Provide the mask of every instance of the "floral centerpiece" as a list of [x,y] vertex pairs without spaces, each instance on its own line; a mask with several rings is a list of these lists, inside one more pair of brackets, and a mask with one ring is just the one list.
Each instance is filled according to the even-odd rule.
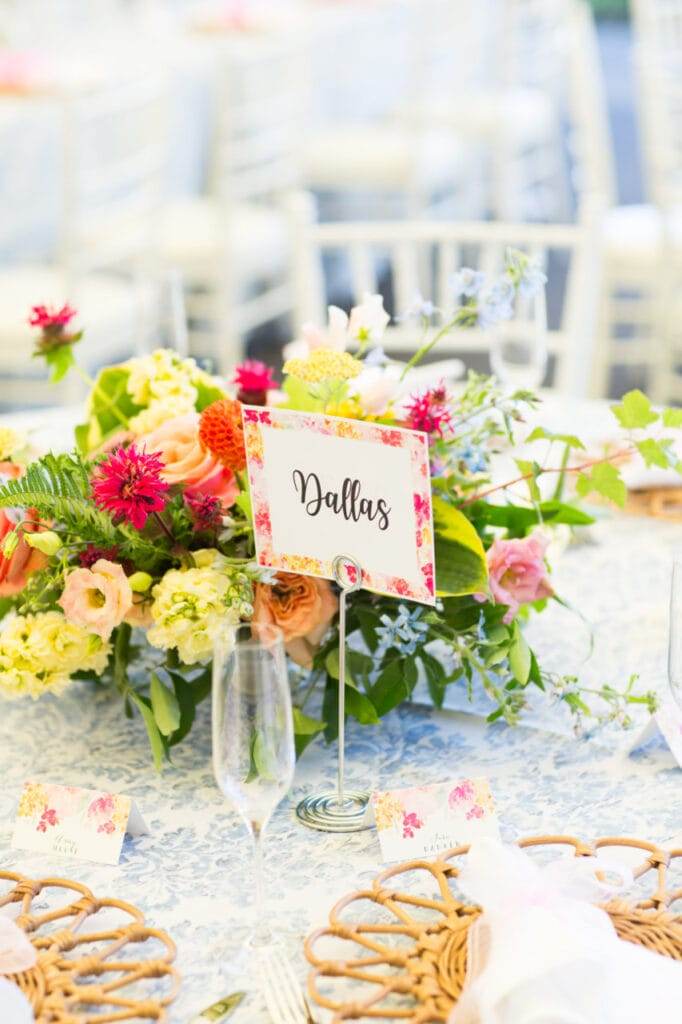
[[[574,475],[578,497],[595,493],[622,506],[627,493],[618,468],[622,454],[639,451],[649,465],[677,465],[672,438],[662,437],[660,427],[682,426],[682,414],[675,410],[655,411],[641,391],[628,394],[613,410],[627,437],[622,448],[609,456],[588,460],[578,438],[535,428],[527,440],[538,447],[538,458],[518,461],[517,479],[500,483],[491,479],[491,459],[497,451],[514,445],[514,426],[538,401],[530,392],[503,393],[494,379],[471,374],[455,395],[443,383],[416,388],[411,370],[452,327],[487,326],[511,314],[515,293],[544,286],[541,271],[523,255],[511,251],[503,275],[493,281],[465,268],[453,280],[460,305],[449,322],[419,297],[408,314],[424,328],[424,343],[406,366],[386,360],[379,343],[389,321],[380,296],[369,296],[349,314],[331,306],[326,328],[308,326],[286,350],[281,390],[266,365],[248,360],[221,382],[171,351],[160,350],[102,370],[92,382],[84,422],[76,429],[74,451],[27,460],[23,439],[7,428],[0,429],[0,600],[0,693],[7,699],[61,692],[75,679],[118,691],[128,715],[141,714],[157,767],[192,727],[196,706],[209,693],[213,644],[240,621],[269,622],[281,627],[296,674],[295,723],[299,753],[319,733],[335,737],[338,678],[336,592],[328,581],[256,565],[241,403],[281,407],[405,426],[428,433],[431,459],[438,605],[432,608],[361,590],[348,611],[350,678],[346,680],[348,714],[369,726],[410,696],[421,678],[439,706],[449,685],[481,683],[492,700],[490,718],[515,722],[526,703],[528,686],[540,687],[582,717],[593,713],[625,722],[630,702],[653,704],[654,696],[606,686],[587,695],[576,680],[546,674],[524,638],[522,622],[556,597],[546,559],[548,527],[581,527],[592,520],[576,503],[562,500],[565,476]],[[36,354],[47,361],[54,380],[75,369],[73,308],[35,307],[29,320],[38,332]],[[539,481],[546,474],[557,480],[551,497],[544,498]],[[522,483],[526,496],[509,487]]]

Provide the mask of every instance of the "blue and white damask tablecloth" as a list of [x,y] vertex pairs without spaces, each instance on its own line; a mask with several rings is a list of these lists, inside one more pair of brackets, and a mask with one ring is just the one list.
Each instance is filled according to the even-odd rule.
[[[181,995],[170,1011],[171,1024],[185,1024],[199,1008],[241,986],[237,960],[216,949],[250,921],[250,847],[243,825],[227,807],[213,780],[210,763],[209,709],[204,707],[189,741],[174,753],[174,764],[158,776],[152,767],[142,723],[124,718],[118,697],[76,683],[66,695],[33,703],[0,703],[0,867],[38,877],[49,874],[80,879],[98,895],[112,895],[141,906],[151,924],[167,929],[178,943],[178,964],[183,976]],[[489,777],[505,835],[564,832],[585,837],[631,835],[663,842],[682,830],[682,774],[663,743],[655,740],[631,756],[625,752],[630,738],[612,732],[577,742],[558,707],[547,725],[489,726],[475,715],[408,704],[388,715],[378,727],[348,726],[348,783],[383,788],[481,775]],[[581,665],[590,644],[585,623],[564,608],[553,606],[531,626],[531,639],[549,666],[617,686],[638,671],[643,688],[666,686],[667,603],[672,552],[682,541],[682,525],[619,516],[601,521],[564,554],[553,576],[560,595],[579,608],[594,629],[594,655]],[[268,901],[274,924],[303,935],[320,923],[336,898],[369,882],[381,866],[375,830],[342,836],[312,832],[295,823],[293,806],[311,787],[334,785],[334,753],[317,743],[298,764],[293,791],[272,819],[266,851]],[[113,867],[11,851],[11,829],[21,785],[26,778],[121,791],[135,797],[152,834],[125,842],[119,866]],[[269,1019],[255,994],[235,1020],[264,1022]],[[305,970],[302,952],[296,965],[303,979]]]

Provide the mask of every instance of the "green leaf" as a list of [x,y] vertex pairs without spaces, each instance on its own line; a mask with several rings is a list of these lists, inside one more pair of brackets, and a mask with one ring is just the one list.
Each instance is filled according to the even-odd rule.
[[383,669],[370,691],[370,697],[373,705],[378,715],[382,717],[409,697],[412,691],[405,674],[405,663],[399,658],[392,661]]
[[144,698],[139,694],[133,691],[129,691],[128,696],[131,701],[137,706],[142,716],[147,732],[156,770],[161,771],[164,758],[166,755],[166,746],[163,738],[159,730],[153,713],[151,708]]
[[485,552],[481,541],[473,525],[462,512],[436,496],[433,500],[433,514],[435,531],[436,583],[438,595],[457,596],[480,592],[487,590],[487,566]]
[[96,419],[102,438],[122,428],[123,424],[114,409],[118,410],[119,414],[128,419],[138,414],[143,409],[133,401],[126,389],[131,370],[126,366],[118,365],[104,368],[99,372],[89,398],[88,412],[90,417]]
[[436,707],[442,707],[447,686],[450,681],[446,675],[445,671],[440,661],[423,649],[419,652],[419,659],[423,665],[426,676],[430,696]]
[[376,633],[376,629],[380,624],[380,618],[379,614],[369,607],[357,607],[355,612],[363,639],[370,651],[374,652],[378,645],[378,639]]
[[509,662],[510,668],[514,677],[521,685],[525,685],[528,681],[531,669],[531,652],[519,626],[515,622],[512,641],[509,651]]
[[676,454],[670,450],[674,441],[665,439],[657,440],[648,438],[642,441],[636,442],[636,446],[645,462],[647,468],[654,465],[664,468],[668,468],[674,465],[676,461]]
[[283,403],[284,407],[291,408],[299,411],[312,412],[317,412],[322,411],[322,404],[321,400],[310,393],[310,389],[308,384],[296,377],[290,375],[285,378],[282,389],[287,396],[287,402]]
[[529,491],[530,497],[533,502],[539,503],[541,499],[541,494],[537,482],[538,476],[542,473],[542,469],[537,462],[517,459],[515,461],[520,473],[527,477],[526,481]]
[[346,707],[347,713],[351,715],[364,725],[371,725],[378,724],[380,720],[374,705],[370,699],[359,691],[347,685],[345,695]]
[[277,770],[276,757],[271,745],[267,741],[264,731],[260,729],[256,729],[252,747],[252,752],[253,760],[258,776],[267,781],[277,781]]
[[662,422],[665,427],[674,428],[678,428],[682,427],[682,409],[678,408],[665,408],[662,413]]
[[610,406],[613,412],[622,427],[626,429],[643,429],[660,419],[657,413],[653,410],[649,398],[637,389],[624,394],[621,404]]
[[241,510],[248,522],[252,522],[253,517],[252,514],[252,506],[250,494],[248,490],[240,492],[235,500],[237,507]]
[[544,428],[539,426],[534,429],[526,439],[526,443],[530,443],[540,439],[544,440],[560,442],[569,447],[584,450],[585,447],[583,443],[577,436],[568,434],[556,433],[549,431]]
[[620,507],[624,507],[627,497],[627,488],[620,475],[619,471],[610,463],[606,462],[593,466],[589,474],[579,474],[576,484],[576,491],[582,498],[593,492],[600,494]]
[[300,757],[309,744],[325,729],[326,722],[315,719],[303,713],[300,708],[294,706],[293,713],[294,727],[297,757]]
[[178,726],[169,741],[171,745],[175,745],[182,741],[190,731],[194,723],[196,712],[196,705],[200,697],[199,689],[185,679],[178,673],[166,670],[172,681],[175,694],[180,711],[180,718]]
[[61,381],[75,363],[72,347],[71,345],[62,345],[44,354],[46,363],[50,369],[50,382],[57,383]]
[[226,393],[219,387],[209,383],[201,378],[195,378],[192,382],[197,392],[197,398],[195,404],[196,411],[201,412],[209,405],[226,397]]
[[540,522],[578,526],[589,525],[594,522],[593,518],[583,510],[574,505],[566,504],[557,500],[550,500],[540,504],[538,509],[509,504],[503,505],[494,505],[480,501],[469,506],[469,512],[479,529],[488,526],[505,528],[510,538],[524,537],[533,526]]
[[179,728],[181,714],[179,704],[174,692],[163,684],[156,673],[151,673],[150,680],[150,691],[151,705],[155,720],[161,733],[168,737]]

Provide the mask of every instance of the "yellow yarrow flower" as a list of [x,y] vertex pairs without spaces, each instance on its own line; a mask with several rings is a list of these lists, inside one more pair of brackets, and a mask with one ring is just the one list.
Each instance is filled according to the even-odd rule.
[[77,671],[93,671],[100,675],[106,667],[111,650],[111,645],[82,627],[69,622],[60,612],[50,611],[25,616],[13,615],[4,619],[0,633],[0,692],[9,699],[30,696],[35,699],[47,692],[61,693],[71,681],[71,676]]
[[359,375],[363,368],[363,364],[348,353],[322,348],[313,350],[306,358],[294,358],[287,361],[284,366],[284,373],[292,375],[308,383],[321,383],[328,380],[348,380],[353,379]]

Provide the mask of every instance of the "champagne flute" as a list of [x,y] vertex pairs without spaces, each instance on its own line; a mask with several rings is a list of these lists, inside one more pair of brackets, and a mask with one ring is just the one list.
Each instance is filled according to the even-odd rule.
[[530,295],[519,291],[515,297],[512,317],[497,324],[492,331],[490,357],[492,371],[502,384],[513,389],[537,390],[545,378],[548,357],[547,346],[547,322],[545,289],[544,285]]
[[232,629],[216,647],[213,664],[212,713],[213,769],[218,786],[243,819],[253,838],[255,910],[255,925],[246,941],[250,949],[261,949],[270,945],[273,939],[266,923],[262,850],[264,834],[271,815],[292,784],[295,762],[293,716],[283,637],[276,627],[252,623]]
[[668,679],[671,692],[677,704],[682,708],[682,552],[678,552],[673,559],[671,582],[669,622],[668,665]]

